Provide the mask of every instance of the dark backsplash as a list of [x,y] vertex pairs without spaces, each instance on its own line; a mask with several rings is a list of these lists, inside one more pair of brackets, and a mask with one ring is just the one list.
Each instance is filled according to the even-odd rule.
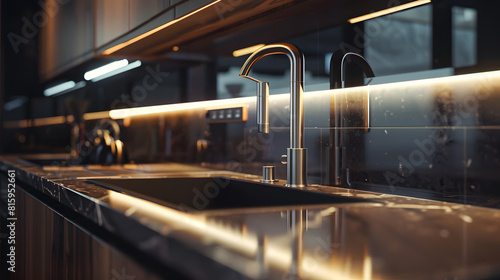
[[[391,84],[311,93],[306,91],[305,104],[305,144],[308,151],[308,184],[334,185],[334,134],[342,135],[344,161],[341,175],[341,186],[346,187],[493,207],[500,207],[500,178],[497,174],[500,166],[500,113],[497,109],[500,105],[500,72],[489,73]],[[271,114],[270,119],[271,129],[269,135],[256,133],[255,110],[255,98],[235,99],[235,104],[246,104],[249,113],[247,122],[208,124],[205,119],[206,109],[192,109],[151,118],[133,118],[124,139],[130,151],[131,158],[139,162],[168,161],[199,163],[211,167],[260,175],[262,165],[276,165],[278,179],[286,180],[286,167],[279,162],[289,144],[289,112],[288,95],[272,95],[270,103]],[[335,108],[341,112],[343,128],[335,128],[331,126]],[[368,107],[370,119],[367,127],[363,115]],[[206,148],[199,143],[207,143]],[[366,102],[369,95],[369,107]]]

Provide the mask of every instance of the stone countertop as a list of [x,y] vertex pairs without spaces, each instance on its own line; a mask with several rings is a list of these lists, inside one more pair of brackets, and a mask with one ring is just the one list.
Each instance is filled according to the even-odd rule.
[[95,223],[100,228],[124,240],[132,246],[163,264],[175,268],[191,279],[234,279],[236,275],[241,279],[496,279],[500,277],[500,210],[465,205],[340,188],[315,185],[307,188],[314,191],[352,197],[373,199],[366,202],[319,205],[244,208],[240,209],[183,212],[88,182],[91,178],[164,178],[180,176],[226,177],[257,181],[259,176],[207,169],[202,167],[175,163],[111,166],[83,166],[61,167],[51,165],[40,167],[21,160],[19,156],[0,156],[0,169],[4,172],[15,169],[17,178],[33,191]]

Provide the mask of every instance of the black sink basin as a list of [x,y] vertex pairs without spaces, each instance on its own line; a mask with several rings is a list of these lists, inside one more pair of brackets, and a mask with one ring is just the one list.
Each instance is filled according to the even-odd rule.
[[88,181],[116,191],[125,193],[184,211],[201,210],[209,210],[239,208],[280,206],[341,203],[364,202],[371,202],[371,200],[326,194],[300,189],[296,189],[221,177],[211,177],[209,178],[170,178],[136,179],[99,179]]

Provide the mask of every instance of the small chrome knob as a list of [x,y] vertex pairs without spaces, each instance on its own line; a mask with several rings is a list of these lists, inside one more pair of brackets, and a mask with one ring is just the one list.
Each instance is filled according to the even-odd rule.
[[271,183],[279,181],[276,179],[275,172],[275,166],[263,166],[263,177],[261,181],[261,182],[266,183]]
[[281,163],[285,165],[287,164],[287,155],[282,155],[281,158]]

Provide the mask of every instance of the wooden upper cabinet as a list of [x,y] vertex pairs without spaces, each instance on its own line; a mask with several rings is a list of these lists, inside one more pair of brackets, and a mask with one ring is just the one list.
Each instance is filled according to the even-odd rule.
[[96,20],[96,32],[95,45],[96,49],[102,47],[107,44],[112,43],[117,39],[134,29],[145,23],[170,6],[170,2],[167,0],[96,0],[96,8],[95,12]]
[[45,10],[47,14],[47,23],[40,28],[40,44],[39,48],[40,56],[40,76],[42,80],[47,80],[75,66],[80,63],[93,57],[93,1],[83,0],[64,1],[50,0],[45,0]]
[[165,9],[169,7],[169,1],[161,0],[130,0],[130,29],[133,29],[146,22],[159,13]]
[[129,18],[130,0],[96,0],[95,3],[96,7],[95,12],[95,22],[96,24],[95,28],[96,32],[95,41],[95,46],[99,47],[111,42],[129,31]]
[[[91,59],[95,56],[95,50],[106,45],[112,45],[118,43],[123,36],[130,36],[130,32],[135,29],[135,32],[144,32],[157,26],[164,18],[155,18],[159,14],[170,6],[170,0],[73,0],[69,1],[53,0],[44,0],[47,21],[40,29],[40,64],[39,72],[42,80],[46,81],[82,63]],[[150,20],[155,17],[154,22]]]

